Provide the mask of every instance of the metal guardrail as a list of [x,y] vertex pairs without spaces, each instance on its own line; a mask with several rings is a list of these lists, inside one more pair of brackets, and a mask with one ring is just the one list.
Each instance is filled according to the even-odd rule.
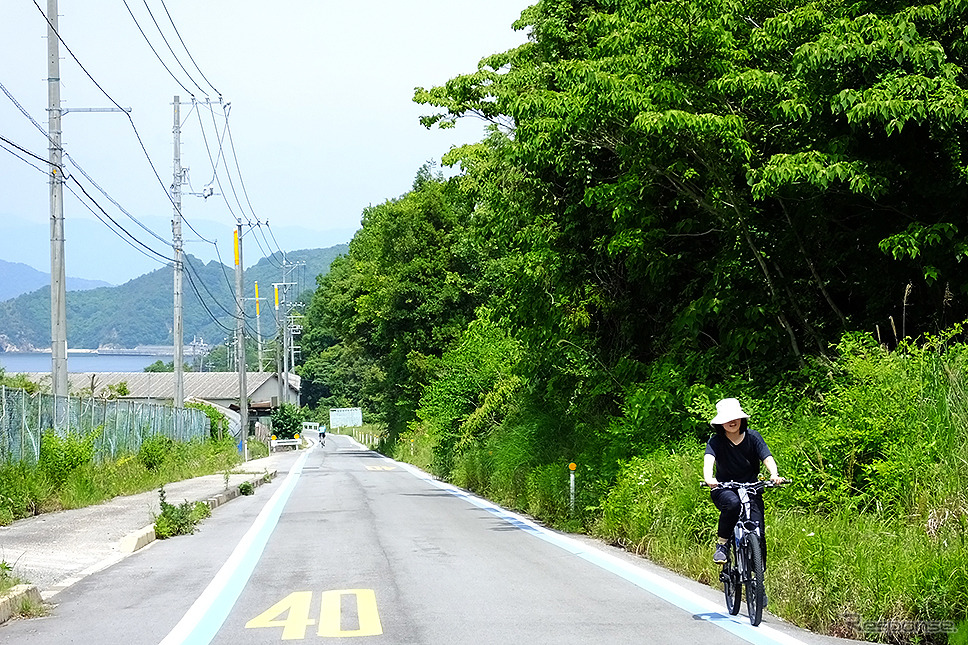
[[62,436],[71,433],[85,435],[98,428],[103,428],[95,444],[95,459],[107,459],[138,452],[143,440],[154,435],[163,435],[179,441],[208,437],[210,422],[203,411],[195,409],[179,410],[169,406],[120,400],[65,398],[56,399],[50,394],[29,394],[23,390],[0,386],[0,463],[35,463],[39,459],[41,438],[45,431],[55,429],[55,412],[57,417],[56,432]]

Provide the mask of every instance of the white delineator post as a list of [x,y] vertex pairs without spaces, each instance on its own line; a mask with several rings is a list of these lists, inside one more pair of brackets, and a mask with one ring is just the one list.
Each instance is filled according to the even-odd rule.
[[570,478],[570,512],[573,517],[575,510],[575,471],[577,467],[576,463],[573,462],[569,464]]

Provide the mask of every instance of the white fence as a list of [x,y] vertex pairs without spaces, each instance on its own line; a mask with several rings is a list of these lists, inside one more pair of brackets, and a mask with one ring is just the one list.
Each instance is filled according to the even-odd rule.
[[177,410],[173,407],[155,404],[145,404],[119,400],[60,398],[45,394],[28,395],[24,390],[0,387],[0,463],[36,463],[39,455],[42,433],[55,427],[54,418],[56,404],[58,435],[70,432],[85,434],[99,427],[103,428],[95,444],[96,458],[104,459],[137,452],[145,438],[160,434],[179,441],[208,437],[210,430],[209,418],[200,410],[192,409]]

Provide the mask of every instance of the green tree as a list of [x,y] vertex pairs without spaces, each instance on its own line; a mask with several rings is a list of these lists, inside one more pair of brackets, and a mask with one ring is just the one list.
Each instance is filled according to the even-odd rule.
[[473,268],[464,255],[463,229],[468,213],[462,194],[426,165],[417,175],[412,192],[364,211],[363,226],[351,243],[348,256],[335,262],[329,275],[321,279],[308,312],[303,344],[306,359],[299,373],[310,382],[307,386],[316,401],[361,404],[388,424],[394,437],[413,417],[425,381],[429,357],[438,357],[472,318],[476,300],[471,289]]
[[531,29],[528,44],[481,61],[478,71],[431,90],[417,89],[416,100],[443,109],[423,122],[446,126],[471,113],[513,132],[454,154],[487,202],[481,236],[503,235],[510,283],[504,308],[515,327],[542,320],[526,333],[540,372],[563,378],[561,393],[587,382],[577,364],[591,363],[599,381],[627,384],[644,365],[671,350],[704,358],[688,364],[701,376],[739,367],[766,376],[798,364],[806,352],[823,352],[848,327],[870,328],[901,316],[902,296],[909,283],[920,306],[908,314],[908,331],[920,332],[967,313],[961,294],[968,285],[957,264],[967,250],[956,214],[964,211],[965,185],[959,142],[965,131],[962,12],[959,2],[927,4],[844,2],[739,3],[726,0],[699,0],[679,3],[545,0],[526,10],[516,27]]
[[293,404],[285,403],[272,411],[271,415],[272,429],[273,435],[280,439],[291,439],[301,431],[301,424],[304,417],[301,409]]
[[[151,372],[155,373],[166,372],[174,372],[174,361],[170,361],[166,363],[159,359],[144,368],[143,372]],[[184,371],[188,372],[192,371],[192,366],[185,362],[184,367]]]

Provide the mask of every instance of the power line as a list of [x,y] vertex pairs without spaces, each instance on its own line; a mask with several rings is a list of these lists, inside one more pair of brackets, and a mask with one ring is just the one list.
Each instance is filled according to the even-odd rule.
[[[199,110],[198,115],[199,126],[205,146],[208,158],[213,171],[213,177],[212,181],[218,186],[224,202],[230,213],[235,217],[232,206],[228,201],[217,170],[219,163],[224,157],[224,139],[227,132],[231,138],[229,128],[227,115],[221,135],[217,137],[218,145],[217,154],[213,157],[212,151],[209,141],[205,126],[201,118],[201,110]],[[271,253],[267,253],[266,249],[256,235],[255,240],[263,255],[270,263],[274,263]],[[212,116],[214,129],[218,134],[218,124],[215,120],[215,112],[209,104],[209,110]],[[258,232],[265,240],[265,236],[261,229],[261,223],[256,216],[255,220]],[[236,168],[238,169],[238,162],[236,156]],[[241,221],[241,217],[236,217],[237,221]],[[279,264],[274,264],[279,268],[283,267]],[[228,166],[226,166],[226,174],[228,171]],[[234,143],[233,145],[233,155],[234,153]],[[247,193],[245,198],[248,200]],[[265,245],[268,246],[267,240]],[[236,171],[241,175],[240,171]]]
[[[47,159],[45,159],[31,152],[27,149],[0,134],[0,140],[24,154],[49,166],[54,166],[54,164]],[[42,172],[47,173],[47,171],[32,164],[28,161],[8,150],[9,153],[14,155],[26,163],[36,168]]]
[[274,235],[269,224],[268,220],[266,220],[265,225],[271,236],[274,243],[275,243],[276,247],[285,259],[285,253],[283,252]]
[[[208,306],[204,298],[203,299],[194,280],[191,271],[186,271],[189,281],[198,301],[208,314],[214,323],[223,329],[226,333],[231,333],[235,331],[227,327],[218,319]],[[189,257],[186,253],[185,258],[187,263],[187,258]]]
[[[136,244],[146,250],[150,253],[167,262],[174,262],[174,259],[161,254],[148,246],[135,237],[108,214],[106,210],[95,200],[73,175],[66,178],[74,183],[81,191],[88,200],[96,206],[101,213],[111,221],[111,224],[125,234],[130,240],[130,241],[120,234],[103,220],[100,215],[81,200],[81,203],[88,207],[89,210],[111,230],[125,241],[137,249]],[[69,188],[74,195],[80,199],[79,195]]]
[[0,89],[28,120],[30,120],[37,130],[46,137],[51,144],[56,145],[53,140],[47,132],[17,100],[1,82],[0,84]]
[[250,212],[257,221],[259,221],[254,209],[251,204],[247,192],[234,145],[234,141],[232,135],[229,123],[228,115],[226,115],[226,129],[228,133],[229,143],[239,180],[241,188]]
[[194,272],[201,282],[202,286],[213,302],[215,302],[223,312],[234,320],[238,319],[237,314],[226,309],[211,291],[202,279],[197,270],[188,258],[190,257],[187,253],[185,256],[185,264],[191,270],[188,272]]
[[[186,75],[199,90],[203,94],[208,94],[195,80],[181,62],[154,16],[154,15],[149,6],[147,0],[143,0],[146,9],[159,34],[171,53],[175,61]],[[169,13],[169,19],[171,18]]]
[[[175,207],[174,201],[152,160],[143,141],[131,115],[120,106],[94,78],[73,52],[53,25],[51,21],[37,2],[37,0],[33,0],[34,5],[44,18],[47,23],[51,33],[55,34],[59,41],[65,48],[75,62],[89,79],[113,105],[126,114],[127,118],[145,157],[158,183],[162,188],[169,202]],[[205,242],[213,243],[199,234],[189,221],[185,220],[191,230]],[[124,0],[126,8],[128,6],[126,0]],[[186,87],[184,91],[191,93]]]
[[[108,199],[123,213],[130,219],[151,235],[170,246],[170,242],[161,237],[132,215],[126,210],[112,197],[67,153],[62,153],[78,171],[83,175]],[[57,145],[46,130],[32,116],[12,94],[6,87],[0,84],[0,89],[19,110],[51,144]],[[21,150],[35,158],[41,160],[49,165],[54,165],[47,160],[41,158],[26,151],[21,148]]]
[[171,248],[172,242],[156,233],[130,213],[124,208],[109,194],[68,154],[64,152],[64,155],[79,172],[100,192],[116,207],[130,219],[148,233]]
[[155,55],[158,60],[176,83],[188,94],[194,96],[192,92],[181,82],[163,60],[160,55],[151,43],[127,2],[127,0],[122,0],[136,26],[151,50]]
[[167,15],[178,38],[193,64],[207,84],[212,88],[217,95],[221,98],[221,93],[208,79],[202,71],[195,60],[181,36],[164,1],[165,0],[160,0],[162,7],[164,8]]

